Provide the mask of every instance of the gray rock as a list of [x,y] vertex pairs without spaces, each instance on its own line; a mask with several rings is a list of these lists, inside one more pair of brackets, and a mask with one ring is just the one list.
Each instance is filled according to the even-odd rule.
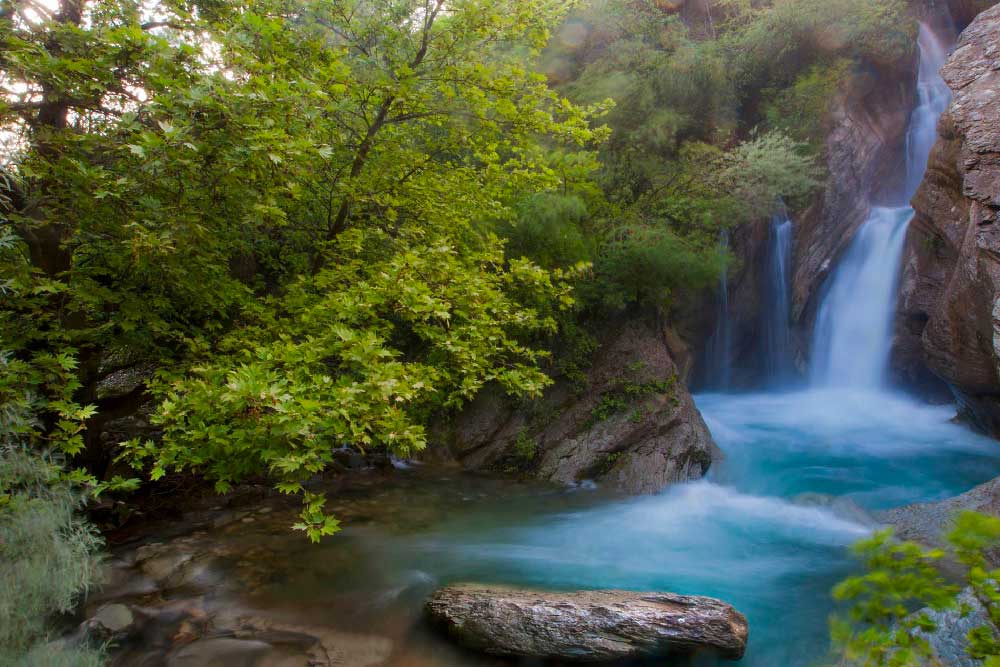
[[711,598],[660,593],[613,591],[549,592],[474,585],[456,585],[439,589],[426,604],[427,614],[457,642],[469,648],[496,655],[558,659],[582,662],[596,662],[635,658],[648,658],[706,650],[737,660],[744,654],[748,633],[746,618],[728,604]]
[[118,369],[111,372],[98,381],[96,388],[97,398],[102,400],[112,398],[117,398],[125,396],[144,386],[146,382],[152,378],[156,369],[155,365],[147,363]]
[[[996,478],[956,497],[935,503],[919,503],[892,509],[877,513],[875,517],[879,522],[893,526],[897,537],[904,540],[914,541],[933,546],[944,546],[945,536],[951,529],[953,520],[959,512],[969,510],[1000,517],[1000,478]],[[994,551],[987,551],[985,555],[993,567],[1000,567],[1000,555]]]
[[993,629],[994,637],[998,634],[987,609],[968,587],[959,595],[957,608],[936,611],[931,609],[924,609],[919,612],[927,615],[937,626],[934,632],[919,632],[913,633],[928,641],[941,664],[950,667],[980,667],[984,664],[982,660],[971,658],[968,652],[969,643],[968,635],[971,630],[985,626]]
[[525,473],[544,480],[568,485],[591,479],[601,485],[632,493],[655,493],[669,484],[702,478],[714,460],[722,457],[679,374],[666,327],[636,318],[610,329],[604,336],[580,387],[561,380],[536,402],[518,405],[494,388],[485,390],[436,438],[445,440],[452,455],[468,469]]
[[128,606],[118,603],[102,606],[91,620],[91,624],[95,624],[110,634],[117,634],[123,632],[133,625],[135,618]]

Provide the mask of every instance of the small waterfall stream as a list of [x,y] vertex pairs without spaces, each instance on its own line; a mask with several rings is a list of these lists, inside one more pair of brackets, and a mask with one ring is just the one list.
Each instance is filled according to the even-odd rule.
[[[729,314],[728,269],[724,266],[720,275],[717,291],[717,310],[714,330],[706,345],[704,376],[709,380],[705,383],[716,391],[727,391],[731,388],[732,336],[732,326]],[[729,233],[725,229],[720,232],[719,247],[721,254],[729,251]]]
[[815,386],[844,386],[874,388],[881,386],[890,351],[892,319],[899,263],[912,210],[904,208],[875,207],[857,234],[835,273],[818,315],[814,338],[811,380]]
[[816,386],[841,386],[876,389],[883,384],[891,346],[891,333],[900,264],[907,228],[914,212],[907,204],[920,185],[936,135],[937,120],[947,107],[951,91],[938,73],[948,53],[930,30],[921,25],[919,36],[920,60],[918,82],[918,106],[912,113],[906,148],[906,183],[899,201],[893,206],[875,206],[852,242],[833,275],[818,314],[813,343],[812,383]]
[[951,91],[939,73],[947,58],[948,52],[945,46],[930,29],[921,24],[918,43],[920,51],[920,59],[917,91],[918,95],[918,107],[912,112],[909,132],[907,136],[906,157],[907,177],[904,194],[904,200],[907,204],[919,187],[925,173],[929,156],[937,137],[936,128],[938,120],[946,110],[951,100]]
[[766,303],[762,311],[762,322],[764,377],[767,386],[781,387],[786,385],[793,379],[794,369],[791,353],[792,349],[790,316],[792,243],[793,225],[783,205],[771,220],[768,265],[764,290]]

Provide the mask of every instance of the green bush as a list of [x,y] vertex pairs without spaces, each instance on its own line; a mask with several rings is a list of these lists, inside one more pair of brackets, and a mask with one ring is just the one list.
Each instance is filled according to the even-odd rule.
[[579,197],[559,195],[551,193],[540,193],[524,199],[516,208],[517,217],[514,221],[501,226],[500,233],[508,239],[506,256],[514,258],[526,258],[546,268],[563,268],[591,260],[592,244],[587,238],[582,227],[588,216],[586,205]]
[[708,287],[715,281],[725,260],[723,254],[715,247],[702,247],[690,240],[681,237],[664,227],[636,226],[623,229],[605,245],[601,254],[595,261],[595,282],[590,288],[593,292],[592,299],[610,308],[620,308],[633,303],[665,307],[674,291],[680,289],[696,290]]
[[518,434],[514,444],[514,450],[516,458],[525,465],[530,463],[535,459],[538,454],[538,444],[526,431],[522,430]]
[[907,5],[903,0],[785,0],[750,10],[745,20],[722,39],[733,66],[733,78],[742,98],[752,97],[756,92],[769,87],[785,87],[793,84],[800,73],[817,63],[831,63],[843,57],[879,64],[892,64],[913,50],[917,24],[909,17]]
[[[911,542],[901,542],[893,539],[891,530],[882,531],[856,545],[853,550],[865,565],[866,573],[846,579],[834,589],[834,598],[848,604],[847,609],[830,620],[835,653],[844,665],[863,667],[924,667],[932,657],[931,647],[922,634],[936,630],[935,622],[926,614],[918,611],[924,608],[940,610],[956,607],[959,592],[967,586],[986,607],[994,627],[973,628],[968,635],[970,657],[985,661],[986,667],[1000,667],[1000,643],[995,638],[996,626],[1000,621],[1000,569],[991,569],[985,555],[1000,546],[1000,519],[968,511],[958,514],[953,530],[947,535],[948,549],[933,549]],[[961,569],[961,586],[955,585],[950,577],[946,578],[942,566],[949,560],[955,562]]]
[[769,128],[783,131],[798,141],[809,143],[814,152],[820,152],[825,135],[826,123],[830,102],[835,96],[840,85],[849,76],[851,64],[848,59],[840,59],[830,63],[816,64],[798,76],[792,85],[783,89],[769,89],[764,91],[763,115]]
[[101,540],[92,527],[76,515],[83,497],[72,484],[65,480],[60,466],[49,458],[10,444],[0,445],[0,560],[4,564],[0,572],[0,665],[97,665],[102,662],[97,651],[64,649],[55,644],[45,644],[49,637],[49,622],[53,615],[70,612],[97,578]]

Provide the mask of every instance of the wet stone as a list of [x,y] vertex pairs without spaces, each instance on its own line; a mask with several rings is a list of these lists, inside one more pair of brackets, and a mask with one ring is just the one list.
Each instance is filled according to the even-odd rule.
[[106,605],[100,608],[91,621],[107,631],[114,634],[122,632],[131,626],[135,621],[134,615],[127,605],[118,603]]
[[167,660],[167,667],[255,667],[259,659],[272,651],[271,645],[261,641],[226,638],[198,639],[174,652]]

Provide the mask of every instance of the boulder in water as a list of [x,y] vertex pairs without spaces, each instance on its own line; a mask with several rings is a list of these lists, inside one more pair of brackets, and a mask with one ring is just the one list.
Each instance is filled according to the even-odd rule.
[[468,648],[496,655],[588,662],[599,662],[635,658],[651,658],[704,651],[716,653],[724,658],[739,659],[744,655],[748,634],[748,625],[744,616],[731,606],[713,598],[652,592],[602,591],[553,592],[467,584],[444,587],[433,594],[426,607],[430,617],[456,641]]

